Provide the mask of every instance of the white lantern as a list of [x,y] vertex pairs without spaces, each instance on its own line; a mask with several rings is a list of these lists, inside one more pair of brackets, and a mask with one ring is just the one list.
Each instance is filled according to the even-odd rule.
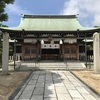
[[60,44],[63,44],[63,42],[64,41],[60,40]]
[[41,44],[44,44],[44,40],[41,40]]

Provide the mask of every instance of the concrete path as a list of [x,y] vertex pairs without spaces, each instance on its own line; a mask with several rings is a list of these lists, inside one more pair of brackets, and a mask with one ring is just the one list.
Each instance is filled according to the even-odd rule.
[[84,85],[75,77],[68,71],[34,71],[30,77],[18,93],[13,100],[100,100],[100,98],[91,91]]

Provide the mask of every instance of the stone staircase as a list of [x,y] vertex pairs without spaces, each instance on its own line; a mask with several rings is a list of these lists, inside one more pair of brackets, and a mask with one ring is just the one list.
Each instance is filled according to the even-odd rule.
[[66,70],[67,68],[65,63],[63,62],[40,62],[39,69],[52,70]]
[[86,68],[84,64],[85,63],[77,62],[62,62],[58,61],[60,62],[48,61],[43,61],[39,62],[29,62],[25,63],[27,62],[23,62],[22,61],[21,66],[19,70],[74,70],[72,69],[76,70],[85,69]]
[[72,70],[76,70],[79,69],[77,70],[83,69],[87,68],[86,67],[84,63],[78,62],[67,62],[67,68]]

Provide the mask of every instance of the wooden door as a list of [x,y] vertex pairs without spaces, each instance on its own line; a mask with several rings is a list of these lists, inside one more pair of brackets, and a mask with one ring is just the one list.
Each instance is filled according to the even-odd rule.
[[31,51],[30,46],[25,46],[24,49],[24,60],[26,60],[30,59]]
[[38,53],[37,46],[36,45],[32,45],[30,48],[31,52],[30,55],[31,59],[36,59],[38,54],[36,53]]
[[75,45],[67,45],[67,43],[64,47],[64,54],[63,52],[64,56],[64,59],[77,59],[77,46]]
[[37,57],[37,46],[35,45],[25,45],[24,48],[24,60],[36,59]]

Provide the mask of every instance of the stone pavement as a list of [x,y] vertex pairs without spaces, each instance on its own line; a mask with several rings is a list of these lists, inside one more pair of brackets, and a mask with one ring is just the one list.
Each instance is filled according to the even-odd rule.
[[31,75],[30,77],[18,93],[13,100],[100,100],[100,98],[90,90],[83,84],[74,76],[68,71],[34,71]]

